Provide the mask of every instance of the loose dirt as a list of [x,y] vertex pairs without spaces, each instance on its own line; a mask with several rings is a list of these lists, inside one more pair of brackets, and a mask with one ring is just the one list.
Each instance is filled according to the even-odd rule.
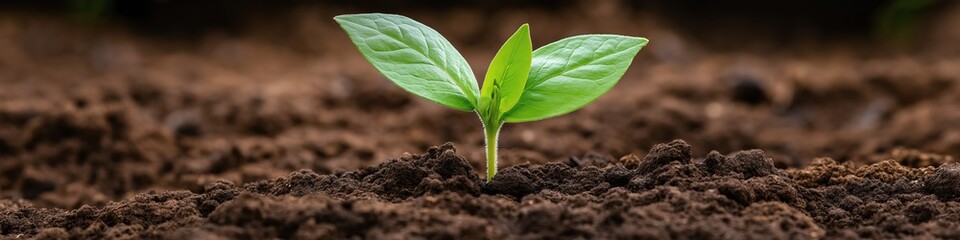
[[772,160],[759,150],[740,151],[726,156],[714,151],[701,158],[692,156],[691,146],[681,140],[654,146],[644,158],[597,159],[590,164],[572,162],[537,165],[524,164],[505,168],[489,183],[482,182],[465,158],[450,144],[429,148],[425,154],[409,155],[362,170],[321,175],[309,170],[296,171],[285,177],[239,185],[225,180],[209,184],[200,191],[170,191],[145,193],[100,207],[85,206],[72,210],[36,208],[26,201],[0,200],[0,228],[6,236],[33,236],[39,238],[170,238],[191,239],[212,237],[241,238],[363,238],[384,239],[418,237],[434,239],[469,238],[684,238],[689,239],[886,238],[960,238],[960,190],[955,183],[960,181],[960,165],[951,163],[937,167],[906,167],[892,160],[861,167],[839,164],[830,159],[819,159],[809,168],[783,171],[774,167]]

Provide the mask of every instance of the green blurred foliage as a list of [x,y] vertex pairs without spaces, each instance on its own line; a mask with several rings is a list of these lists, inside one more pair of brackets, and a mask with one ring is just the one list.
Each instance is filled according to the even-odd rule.
[[98,23],[105,20],[112,5],[111,0],[70,0],[69,4],[70,14],[76,21],[86,23]]
[[884,41],[896,44],[910,44],[914,39],[924,18],[929,15],[940,0],[893,0],[879,10],[875,20],[874,28],[874,32],[877,37]]

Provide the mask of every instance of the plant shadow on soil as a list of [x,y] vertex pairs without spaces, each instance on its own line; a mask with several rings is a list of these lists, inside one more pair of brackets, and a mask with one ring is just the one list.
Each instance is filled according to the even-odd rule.
[[771,239],[836,237],[851,238],[901,238],[905,237],[960,238],[960,165],[937,158],[909,162],[907,167],[894,160],[858,167],[821,158],[805,169],[780,170],[759,150],[740,151],[727,156],[714,151],[702,158],[695,158],[688,143],[677,140],[653,146],[645,157],[601,158],[539,165],[523,164],[504,168],[493,180],[486,184],[450,143],[429,148],[425,154],[404,156],[368,169],[323,175],[304,169],[280,178],[237,185],[225,180],[206,185],[201,192],[175,191],[144,193],[100,207],[85,206],[72,210],[38,208],[25,201],[0,200],[0,232],[5,236],[30,236],[40,238],[79,238],[94,239],[131,237],[192,239],[218,236],[232,238],[297,238],[302,239],[359,237],[376,239],[418,237],[434,239],[519,237],[524,238],[600,238]]

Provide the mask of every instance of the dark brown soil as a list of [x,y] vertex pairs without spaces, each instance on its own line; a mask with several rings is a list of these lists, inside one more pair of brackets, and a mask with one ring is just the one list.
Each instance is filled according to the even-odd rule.
[[[864,36],[792,38],[787,42],[765,39],[770,32],[742,32],[724,25],[693,28],[649,8],[616,1],[566,1],[552,8],[444,6],[444,10],[414,9],[397,10],[438,29],[456,45],[479,74],[484,72],[493,52],[520,22],[530,22],[535,46],[579,33],[615,33],[646,36],[652,40],[614,90],[582,110],[546,121],[506,125],[501,135],[501,173],[489,184],[477,177],[483,170],[482,128],[473,113],[450,110],[407,94],[387,81],[366,63],[331,19],[336,13],[373,11],[346,6],[293,8],[280,14],[253,15],[234,22],[240,29],[193,29],[187,38],[144,33],[144,25],[107,22],[89,24],[53,14],[0,10],[0,115],[0,238],[40,237],[61,238],[352,238],[681,238],[960,238],[960,164],[960,83],[960,4],[946,4],[928,19],[910,45],[892,45]],[[723,41],[700,39],[704,35],[731,37]],[[430,148],[424,155],[408,154]]]
[[574,161],[539,165],[526,164],[507,167],[489,183],[482,182],[464,157],[458,155],[452,143],[430,148],[423,155],[410,155],[361,170],[324,175],[308,170],[296,171],[282,178],[239,185],[223,180],[205,186],[200,192],[172,191],[145,193],[100,207],[85,206],[74,210],[36,208],[27,201],[0,201],[0,230],[7,236],[33,236],[39,238],[155,238],[192,239],[216,237],[251,239],[284,238],[319,239],[360,237],[374,239],[411,238],[447,239],[460,238],[638,238],[731,239],[898,238],[911,237],[952,239],[960,237],[960,186],[960,164],[916,168],[902,166],[893,160],[856,168],[823,158],[806,169],[785,171],[775,168],[772,160],[759,150],[740,151],[726,156],[714,151],[702,158],[694,158],[690,145],[681,140],[654,146],[642,160],[629,156],[621,159],[597,158],[586,164]]

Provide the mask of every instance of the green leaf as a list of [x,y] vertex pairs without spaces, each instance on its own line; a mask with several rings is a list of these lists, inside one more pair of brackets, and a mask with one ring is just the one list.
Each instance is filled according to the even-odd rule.
[[520,99],[526,82],[531,65],[532,53],[532,46],[528,24],[523,24],[504,44],[494,57],[485,76],[483,86],[481,90],[481,110],[487,112],[488,117],[498,117],[505,113],[515,106]]
[[433,29],[404,16],[389,14],[351,14],[338,16],[334,18],[346,32],[365,58],[381,73],[400,87],[407,91],[424,98],[453,108],[468,111],[475,109],[477,105],[478,87],[476,79],[469,65],[461,55],[446,39]]
[[560,40],[542,47],[534,51],[531,70],[522,95],[517,105],[503,117],[506,122],[523,122],[540,120],[568,113],[583,107],[608,91],[623,75],[640,49],[647,44],[648,40],[644,38],[614,35],[581,35]]

